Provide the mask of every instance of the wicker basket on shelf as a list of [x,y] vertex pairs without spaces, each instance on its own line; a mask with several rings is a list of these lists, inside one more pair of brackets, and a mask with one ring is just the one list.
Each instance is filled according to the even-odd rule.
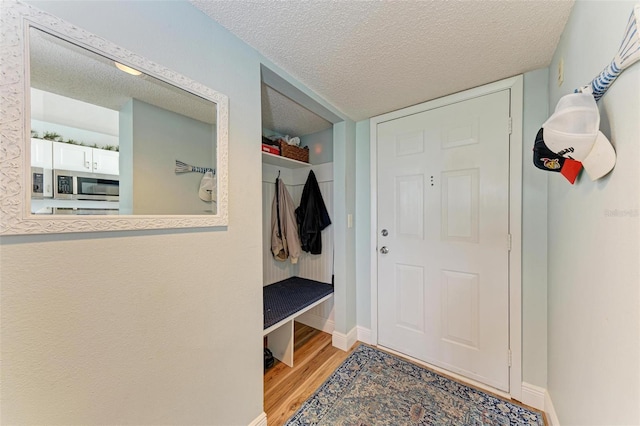
[[299,161],[307,163],[309,162],[309,151],[308,147],[302,148],[292,145],[287,144],[284,140],[278,140],[281,152],[281,156],[293,159]]

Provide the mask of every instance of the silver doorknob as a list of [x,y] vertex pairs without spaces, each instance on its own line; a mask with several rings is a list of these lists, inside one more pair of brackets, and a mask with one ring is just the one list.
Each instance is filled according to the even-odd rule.
[[380,249],[380,253],[385,254],[389,253],[389,249],[385,246],[384,246]]

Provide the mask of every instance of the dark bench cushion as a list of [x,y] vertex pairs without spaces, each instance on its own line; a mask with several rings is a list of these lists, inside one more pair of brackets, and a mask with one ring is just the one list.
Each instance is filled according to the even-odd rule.
[[291,278],[263,287],[264,329],[268,328],[328,295],[333,293],[333,285],[298,277],[291,277]]

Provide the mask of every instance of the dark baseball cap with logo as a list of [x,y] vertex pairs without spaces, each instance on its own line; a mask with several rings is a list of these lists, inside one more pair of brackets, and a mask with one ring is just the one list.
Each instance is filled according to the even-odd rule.
[[578,161],[568,158],[566,158],[551,151],[546,145],[543,138],[543,128],[541,128],[537,134],[536,137],[533,150],[534,153],[533,158],[534,165],[538,168],[547,171],[556,172],[560,173],[573,185],[582,167],[582,163]]

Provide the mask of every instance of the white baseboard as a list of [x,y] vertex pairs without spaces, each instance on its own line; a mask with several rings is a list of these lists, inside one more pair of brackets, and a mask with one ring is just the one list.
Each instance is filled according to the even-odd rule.
[[311,327],[322,331],[331,334],[334,332],[335,325],[333,320],[328,319],[313,313],[310,311],[301,315],[295,319],[296,321]]
[[549,426],[560,426],[560,423],[548,391],[544,388],[540,387],[524,382],[522,384],[522,403],[545,412]]
[[258,417],[251,422],[248,426],[267,426],[267,416],[265,412],[262,412]]
[[368,344],[373,344],[372,333],[371,329],[359,326],[356,327],[357,331],[357,340],[363,343]]
[[545,410],[544,410],[547,415],[547,419],[550,426],[560,426],[560,423],[554,407],[549,393],[548,391],[545,391]]
[[357,327],[353,327],[347,334],[340,333],[334,330],[332,337],[332,342],[333,346],[344,351],[348,351],[357,341]]
[[546,389],[524,382],[522,382],[521,399],[522,403],[536,409],[544,411],[545,407],[545,399]]

